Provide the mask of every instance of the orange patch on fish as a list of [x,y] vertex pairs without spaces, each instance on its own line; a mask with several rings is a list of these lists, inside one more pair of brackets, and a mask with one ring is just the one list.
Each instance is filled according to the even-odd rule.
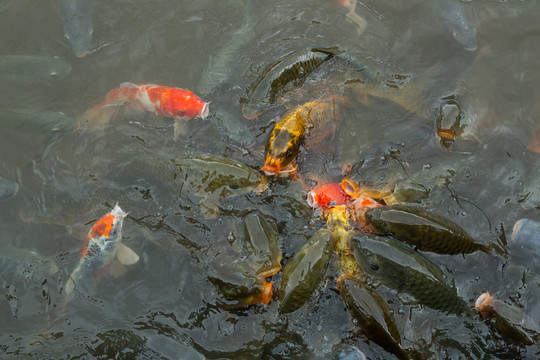
[[320,207],[318,208],[326,209],[332,206],[338,206],[347,204],[351,198],[348,194],[344,192],[342,188],[341,183],[329,183],[317,187],[308,193],[307,201],[309,206],[314,207]]
[[272,282],[266,282],[263,284],[263,288],[260,300],[260,303],[264,304],[266,306],[268,305],[272,298],[273,294],[273,287]]

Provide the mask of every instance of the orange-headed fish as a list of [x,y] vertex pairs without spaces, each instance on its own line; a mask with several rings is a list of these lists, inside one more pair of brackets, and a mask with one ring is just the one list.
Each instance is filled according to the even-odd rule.
[[[149,84],[136,85],[128,82],[120,84],[120,87],[109,91],[104,101],[90,109],[85,116],[86,119],[91,119],[101,110],[108,107],[126,105],[131,103],[138,106],[143,109],[162,116],[178,119],[190,119],[198,116],[204,119],[209,115],[209,103],[202,100],[191,91],[179,88]],[[108,117],[104,120],[108,121]],[[177,129],[175,128],[175,134]]]
[[307,196],[307,201],[308,205],[314,208],[327,209],[334,206],[346,205],[351,199],[351,197],[343,191],[341,183],[329,183],[327,184],[318,186],[314,189],[309,192]]
[[75,289],[84,293],[89,291],[95,277],[101,273],[112,261],[116,256],[123,265],[130,265],[135,263],[139,260],[139,256],[132,250],[128,247],[121,243],[123,220],[127,215],[117,204],[111,212],[105,215],[96,222],[87,236],[80,254],[81,258],[78,265],[70,276],[66,284],[66,296],[69,300]]

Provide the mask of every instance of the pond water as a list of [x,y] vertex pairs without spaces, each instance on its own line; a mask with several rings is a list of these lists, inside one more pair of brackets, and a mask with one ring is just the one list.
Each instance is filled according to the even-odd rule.
[[[11,358],[330,359],[346,344],[355,346],[370,358],[385,359],[394,356],[362,334],[335,287],[341,271],[334,255],[324,279],[302,307],[288,314],[278,313],[281,272],[271,276],[275,295],[268,305],[233,306],[210,278],[221,276],[218,256],[244,228],[247,214],[255,213],[276,227],[285,265],[325,222],[305,202],[307,192],[314,184],[341,181],[345,175],[380,186],[411,181],[431,191],[415,204],[454,221],[480,243],[506,245],[517,220],[524,218],[540,221],[540,107],[539,98],[540,6],[536,1],[379,0],[351,1],[228,1],[116,0],[75,3],[75,14],[66,11],[64,1],[0,0],[0,176],[18,184],[18,193],[0,202],[0,285],[0,358]],[[248,185],[233,183],[225,193],[200,188],[197,166],[184,172],[183,188],[162,180],[161,169],[133,166],[133,159],[144,159],[212,156],[231,160],[257,175],[265,160],[265,144],[275,123],[293,107],[327,96],[345,99],[331,142],[302,147],[297,160],[300,180],[268,177],[268,188],[259,195]],[[478,318],[445,314],[418,304],[413,297],[379,285],[377,290],[390,306],[406,347],[415,349],[422,359],[534,359],[539,347],[511,343]],[[519,308],[536,320],[540,318],[540,278],[533,273],[536,257],[513,254],[512,250],[502,256],[480,252],[455,256],[423,253],[453,275],[458,294],[471,307],[484,290]],[[118,203],[129,214],[123,225],[123,240],[141,259],[113,275],[107,272],[86,280],[93,290],[66,302],[65,285],[80,260],[79,253],[94,222]],[[84,114],[123,82],[179,87],[193,92],[210,105],[209,117],[184,121],[175,137],[174,119],[128,106],[107,106],[103,112],[111,117],[105,125],[84,118]],[[252,97],[258,79],[269,82],[269,66],[305,56],[310,49],[338,47],[340,59],[359,67],[353,73],[331,59],[280,91],[275,102]],[[242,115],[247,102],[261,107],[260,116],[250,119]]]

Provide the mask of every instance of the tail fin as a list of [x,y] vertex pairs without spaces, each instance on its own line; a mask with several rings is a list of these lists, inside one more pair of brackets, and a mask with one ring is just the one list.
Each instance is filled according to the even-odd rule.
[[135,97],[138,91],[138,88],[123,87],[121,88],[115,88],[108,93],[104,101],[96,105],[84,113],[82,117],[78,121],[78,128],[86,127],[97,128],[104,128],[116,114],[120,107],[129,104]]

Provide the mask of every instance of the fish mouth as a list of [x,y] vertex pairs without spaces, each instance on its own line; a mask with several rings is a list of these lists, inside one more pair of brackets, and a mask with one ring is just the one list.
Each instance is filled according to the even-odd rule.
[[308,206],[309,206],[313,208],[319,207],[318,206],[317,202],[315,198],[316,195],[314,191],[309,191],[311,192],[308,192],[306,201],[307,201]]
[[260,169],[260,170],[264,172],[266,175],[271,176],[276,176],[280,173],[280,169],[277,167],[272,165],[266,164]]
[[209,102],[205,102],[201,111],[200,117],[204,120],[209,114]]

